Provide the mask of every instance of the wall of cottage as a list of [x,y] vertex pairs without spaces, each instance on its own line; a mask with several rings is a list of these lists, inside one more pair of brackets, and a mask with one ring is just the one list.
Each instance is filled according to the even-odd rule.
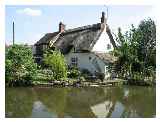
[[105,63],[98,57],[94,54],[92,53],[76,53],[72,52],[66,55],[65,56],[65,57],[67,64],[71,66],[72,64],[71,58],[73,58],[77,57],[77,67],[80,69],[85,69],[89,70],[93,75],[96,72],[100,72],[106,74],[105,76],[108,77],[110,76],[108,72],[107,71],[107,67],[106,63]]
[[106,31],[106,27],[105,27],[101,35],[94,46],[92,50],[93,52],[97,52],[106,53],[113,50],[113,48],[112,43],[111,43],[108,35]]

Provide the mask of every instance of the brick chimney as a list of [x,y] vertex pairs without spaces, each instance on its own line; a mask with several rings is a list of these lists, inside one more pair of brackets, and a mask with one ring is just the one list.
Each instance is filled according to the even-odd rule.
[[105,27],[107,23],[106,24],[105,12],[102,12],[101,21],[101,28],[103,31]]
[[61,33],[65,31],[65,26],[61,21],[59,24],[59,32],[61,32]]

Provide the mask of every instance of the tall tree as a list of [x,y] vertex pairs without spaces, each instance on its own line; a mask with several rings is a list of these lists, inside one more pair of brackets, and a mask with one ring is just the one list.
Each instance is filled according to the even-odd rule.
[[137,30],[137,31],[139,34],[139,42],[138,40],[139,47],[138,49],[139,55],[138,55],[141,62],[144,62],[143,66],[145,67],[143,68],[147,68],[149,66],[153,66],[154,70],[155,69],[156,63],[155,56],[156,58],[156,27],[154,21],[150,19],[146,20],[141,21],[141,22]]
[[155,61],[156,53],[156,27],[154,21],[150,19],[146,20],[142,20],[138,27],[139,28],[136,28],[132,25],[130,30],[123,34],[122,33],[120,28],[118,28],[118,32],[116,40],[118,44],[118,47],[114,50],[114,54],[119,57],[119,59],[116,66],[117,68],[118,74],[121,74],[122,77],[130,76],[128,77],[134,78],[135,74],[137,73],[142,76],[143,80],[146,76],[151,76],[151,74],[153,75],[155,71],[155,67],[156,63]]

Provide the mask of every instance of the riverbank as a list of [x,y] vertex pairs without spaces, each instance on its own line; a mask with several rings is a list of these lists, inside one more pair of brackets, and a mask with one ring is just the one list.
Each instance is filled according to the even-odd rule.
[[53,87],[55,86],[66,87],[72,86],[75,87],[87,87],[85,86],[94,87],[102,87],[100,86],[104,87],[113,86],[128,85],[143,86],[153,86],[156,84],[151,84],[150,82],[136,81],[131,80],[129,81],[121,79],[115,78],[117,79],[107,80],[102,81],[100,80],[92,80],[82,81],[75,79],[64,81],[56,81],[58,80],[46,82],[34,81],[32,85],[33,86],[38,86],[51,87],[49,86]]
[[131,85],[136,86],[155,86],[156,84],[155,82],[147,81],[142,81],[130,80],[132,79],[126,80],[117,78],[111,79],[102,80],[98,79],[82,79],[70,78],[66,78],[68,79],[58,80],[43,80],[45,79],[39,80],[41,79],[30,81],[24,81],[25,83],[29,83],[27,84],[18,84],[22,82],[22,81],[15,83],[17,82],[10,84],[6,84],[6,87],[12,87],[25,86],[23,87],[31,86],[35,86],[52,87],[71,87],[69,86],[76,87],[87,87],[85,86],[94,87],[102,87],[100,86],[104,87],[115,86],[126,85],[133,86]]
[[111,80],[99,81],[101,80],[93,81],[78,81],[78,80],[73,82],[72,80],[72,82],[68,81],[53,81],[46,83],[48,82],[34,82],[33,86],[71,86],[80,87],[89,86],[93,87],[106,86],[113,86],[122,85],[124,81],[119,79],[113,79],[115,80]]

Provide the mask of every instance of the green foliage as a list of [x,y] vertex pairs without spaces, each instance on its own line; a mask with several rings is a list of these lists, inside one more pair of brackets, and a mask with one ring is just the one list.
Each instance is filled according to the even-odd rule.
[[120,27],[118,30],[117,38],[116,38],[118,45],[117,49],[114,50],[114,54],[116,57],[117,55],[119,59],[116,64],[116,70],[119,77],[137,79],[135,80],[141,79],[139,80],[143,79],[144,81],[145,77],[151,76],[149,77],[154,77],[155,70],[156,64],[156,29],[154,21],[150,19],[147,20],[142,20],[138,27],[139,28],[136,28],[132,25],[130,30],[123,34],[122,33]]
[[78,79],[83,82],[86,81],[85,77],[82,76]]
[[46,69],[40,69],[42,70],[37,70],[37,74],[33,79],[33,81],[37,81],[44,82],[53,81],[54,79],[52,70]]
[[31,48],[28,47],[23,45],[15,45],[8,47],[6,50],[6,57],[5,66],[6,70],[5,71],[6,85],[27,85],[31,84],[32,77],[33,78],[36,74],[36,69],[37,67],[34,61],[32,54]]
[[80,75],[80,70],[79,72],[78,68],[74,67],[72,68],[68,71],[67,76],[70,78],[78,78]]
[[138,46],[139,44],[138,49],[139,53],[140,51],[139,56],[139,60],[142,62],[144,62],[143,67],[144,68],[151,66],[153,66],[154,70],[156,67],[156,27],[154,21],[153,22],[150,18],[147,22],[147,20],[142,21],[139,26],[137,30],[137,32],[138,32],[140,36],[139,37]]
[[47,50],[44,55],[44,63],[48,68],[52,70],[53,74],[53,76],[56,80],[60,80],[60,78],[66,78],[67,76],[67,68],[63,54],[60,53],[62,52],[55,50],[56,51],[51,50]]

